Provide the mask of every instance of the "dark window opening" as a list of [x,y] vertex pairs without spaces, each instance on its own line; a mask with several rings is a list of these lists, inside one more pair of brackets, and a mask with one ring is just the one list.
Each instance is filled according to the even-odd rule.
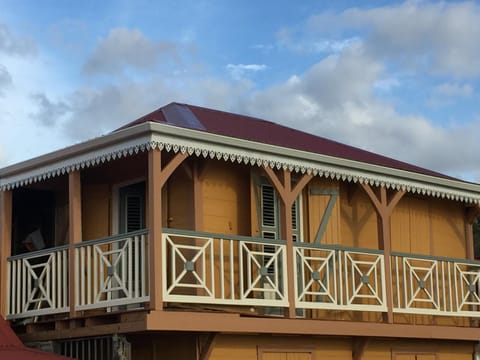
[[13,191],[12,218],[12,254],[15,255],[31,251],[40,250],[43,248],[53,247],[55,244],[55,193],[51,191],[36,190],[23,188]]
[[145,182],[134,184],[120,188],[119,193],[120,202],[119,211],[119,233],[125,233],[140,230],[145,228]]

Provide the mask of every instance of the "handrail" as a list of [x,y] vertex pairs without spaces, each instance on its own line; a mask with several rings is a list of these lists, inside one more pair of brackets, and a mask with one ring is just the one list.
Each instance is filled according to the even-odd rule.
[[431,255],[413,254],[401,252],[391,252],[391,256],[406,257],[421,260],[433,260],[460,263],[470,265],[480,265],[480,261],[461,258],[455,258]]
[[267,244],[282,245],[286,244],[285,240],[273,239],[267,239],[258,237],[254,237],[237,235],[223,234],[206,232],[186,230],[169,228],[163,228],[161,232],[171,235],[179,235],[193,237],[201,237],[210,238],[231,240],[238,241],[255,242]]
[[83,241],[78,243],[74,243],[76,248],[84,246],[95,245],[105,243],[122,239],[140,235],[144,235],[148,233],[149,229],[143,229],[130,232],[115,235],[108,237],[98,239]]
[[9,261],[12,261],[21,259],[25,258],[36,257],[46,255],[51,253],[54,252],[65,250],[69,248],[69,245],[59,245],[61,246],[57,246],[29,252],[10,256],[6,259]]
[[[74,245],[76,248],[84,246],[99,244],[117,240],[134,236],[147,234],[149,230],[147,229],[142,229],[136,231],[114,235],[110,237],[100,238],[101,239],[88,240],[77,243]],[[12,261],[24,258],[36,257],[67,249],[70,248],[68,244],[64,245],[56,246],[43,249],[15,255],[10,256],[6,259]]]
[[358,248],[345,246],[341,245],[331,244],[321,244],[309,243],[295,242],[293,246],[300,248],[306,248],[324,250],[334,250],[354,252],[361,253],[370,254],[374,254],[383,255],[383,250],[373,249]]

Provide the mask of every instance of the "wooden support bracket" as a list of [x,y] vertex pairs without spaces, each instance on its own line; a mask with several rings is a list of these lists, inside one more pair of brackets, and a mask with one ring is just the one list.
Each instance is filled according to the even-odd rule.
[[359,338],[354,338],[353,342],[352,351],[352,360],[361,360],[367,347],[369,341],[369,337],[357,337]]

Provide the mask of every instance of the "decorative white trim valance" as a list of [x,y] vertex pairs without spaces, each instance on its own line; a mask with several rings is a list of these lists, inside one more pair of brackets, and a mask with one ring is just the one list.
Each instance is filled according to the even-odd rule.
[[[325,155],[306,152],[215,135],[189,129],[182,129],[155,125],[154,130],[144,131],[142,136],[121,138],[116,142],[100,146],[96,145],[89,150],[84,142],[82,149],[75,152],[73,147],[72,153],[60,160],[55,160],[55,156],[45,164],[37,166],[30,164],[23,169],[19,164],[20,169],[8,173],[0,178],[0,190],[8,190],[38,182],[74,171],[84,169],[154,149],[158,149],[175,153],[187,153],[192,156],[214,159],[253,166],[264,166],[276,169],[287,169],[292,172],[305,173],[346,182],[367,183],[373,186],[380,186],[434,197],[443,198],[474,204],[480,204],[480,185],[471,184],[393,169],[329,157],[328,162],[324,161]],[[478,187],[478,191],[465,190],[461,187]],[[388,172],[404,173],[405,176],[392,175]],[[413,177],[424,178],[429,181],[413,179]],[[447,186],[441,183],[451,183],[456,186]],[[376,171],[371,171],[374,166]]]

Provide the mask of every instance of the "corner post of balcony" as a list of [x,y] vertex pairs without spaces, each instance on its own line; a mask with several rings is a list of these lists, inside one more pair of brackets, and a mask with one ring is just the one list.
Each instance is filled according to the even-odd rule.
[[303,175],[296,183],[292,190],[291,171],[283,168],[281,175],[282,179],[280,180],[275,171],[267,166],[264,166],[264,170],[269,179],[279,195],[282,203],[282,230],[286,240],[287,276],[287,291],[289,303],[288,314],[288,318],[296,318],[296,313],[295,300],[296,298],[294,282],[295,281],[296,271],[294,264],[293,229],[292,228],[292,208],[293,204],[303,189],[313,177],[313,175],[307,174]]
[[0,288],[6,290],[7,290],[0,299],[0,315],[5,318],[8,312],[7,305],[7,298],[9,294],[7,286],[8,280],[8,263],[7,259],[11,254],[11,241],[12,219],[12,190],[6,190],[0,193],[0,277]]
[[149,252],[150,282],[149,286],[150,290],[150,310],[163,310],[163,286],[162,273],[164,266],[162,258],[162,189],[173,172],[188,156],[188,154],[179,152],[165,165],[162,164],[162,151],[158,148],[151,148],[148,154],[148,212],[147,225],[149,229]]
[[401,190],[396,191],[390,199],[388,199],[387,188],[381,185],[379,197],[368,183],[362,183],[362,187],[369,197],[377,213],[378,222],[379,244],[379,248],[383,250],[384,254],[385,273],[386,293],[387,311],[386,321],[389,323],[393,323],[393,300],[391,256],[391,216],[395,207],[398,203],[405,193],[405,191]]
[[78,278],[77,277],[75,250],[75,244],[82,242],[82,230],[81,207],[81,175],[80,170],[70,172],[68,175],[69,187],[69,296],[70,318],[75,317],[76,313],[75,308],[77,295],[76,291]]

